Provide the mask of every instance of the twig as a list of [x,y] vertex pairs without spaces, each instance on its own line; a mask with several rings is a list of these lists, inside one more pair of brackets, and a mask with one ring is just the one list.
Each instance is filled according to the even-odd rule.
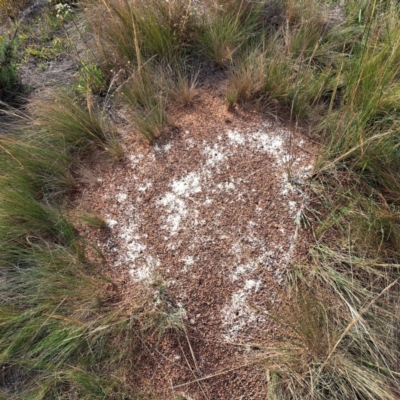
[[232,368],[221,371],[214,374],[211,374],[201,378],[191,381],[181,384],[173,386],[172,389],[176,389],[182,387],[195,383],[213,378],[219,376],[223,375],[236,370],[250,366],[257,363],[258,362],[260,362],[260,360],[256,360],[247,364],[242,365]]

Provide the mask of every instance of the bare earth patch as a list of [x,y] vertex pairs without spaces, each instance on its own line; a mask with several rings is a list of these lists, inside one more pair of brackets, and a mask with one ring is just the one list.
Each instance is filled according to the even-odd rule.
[[97,182],[83,188],[82,200],[106,219],[109,229],[102,233],[90,233],[107,259],[109,276],[121,286],[125,303],[129,303],[143,286],[154,288],[161,276],[170,307],[185,322],[187,335],[181,336],[171,333],[153,347],[149,343],[150,355],[138,365],[138,377],[128,377],[143,387],[161,393],[161,399],[182,395],[189,399],[214,399],[265,398],[266,390],[265,376],[254,366],[241,367],[251,362],[251,343],[272,344],[279,334],[279,327],[262,311],[275,309],[279,301],[274,285],[282,284],[291,259],[303,257],[300,217],[306,201],[305,187],[313,168],[313,146],[307,138],[270,118],[241,109],[229,114],[222,98],[210,88],[201,88],[192,107],[174,113],[175,128],[160,138],[151,146],[135,143],[127,153],[127,162],[105,168]]

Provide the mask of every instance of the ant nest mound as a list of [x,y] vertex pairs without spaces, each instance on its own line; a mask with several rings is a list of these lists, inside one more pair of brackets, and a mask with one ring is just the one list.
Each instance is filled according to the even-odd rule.
[[[210,374],[230,363],[231,357],[240,353],[234,349],[226,349],[226,343],[247,343],[273,336],[278,328],[262,311],[279,303],[276,289],[283,281],[291,259],[304,256],[301,249],[300,220],[307,201],[306,185],[314,164],[313,145],[300,133],[285,127],[274,119],[240,109],[228,114],[222,98],[206,89],[200,89],[192,107],[176,112],[174,116],[175,129],[155,141],[151,147],[137,145],[128,150],[127,159],[123,164],[113,165],[104,171],[96,187],[86,191],[87,200],[108,223],[109,229],[97,238],[97,243],[107,259],[110,277],[121,284],[127,297],[134,296],[136,285],[154,286],[154,280],[162,277],[169,301],[178,310],[193,337],[193,350],[197,357],[197,367],[205,374]],[[165,348],[164,352],[175,364],[165,374],[166,386],[171,378],[175,384],[194,378],[185,370],[186,364],[178,349]],[[162,388],[163,373],[156,376]],[[126,127],[125,134],[132,135]]]

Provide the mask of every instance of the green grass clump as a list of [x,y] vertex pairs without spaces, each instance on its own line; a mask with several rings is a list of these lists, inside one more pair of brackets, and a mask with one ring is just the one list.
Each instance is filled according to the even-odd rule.
[[399,317],[398,313],[399,283],[399,270],[398,255],[400,247],[400,226],[398,216],[398,207],[382,207],[380,193],[364,185],[356,174],[352,174],[352,181],[343,170],[340,175],[344,181],[334,184],[328,175],[321,175],[313,186],[316,208],[312,208],[313,214],[308,215],[309,220],[318,221],[319,229],[315,231],[317,242],[309,251],[310,263],[298,266],[292,271],[289,292],[280,291],[282,308],[275,320],[282,325],[287,333],[280,347],[267,350],[266,368],[274,375],[271,398],[293,399],[355,398],[388,399],[396,397],[398,381],[398,360],[400,353],[398,338]]
[[[104,10],[96,10],[93,20],[93,29],[98,37],[99,49],[104,59],[113,66],[125,66],[129,64],[140,65],[146,60],[153,57],[159,60],[174,60],[178,52],[184,54],[190,45],[195,28],[194,15],[196,10],[191,8],[191,3],[179,0],[168,2],[157,0],[132,2],[128,0],[103,0]],[[102,18],[100,25],[97,18]]]
[[[73,166],[77,155],[101,147],[117,159],[123,154],[116,130],[107,112],[108,105],[124,105],[128,110],[134,131],[151,143],[166,128],[170,110],[191,104],[199,81],[207,81],[213,72],[227,81],[226,102],[229,109],[242,102],[250,102],[263,113],[281,113],[288,120],[308,128],[322,143],[314,177],[308,190],[310,200],[301,220],[312,225],[315,244],[309,246],[309,263],[295,265],[284,288],[275,287],[282,307],[275,319],[286,331],[283,345],[265,351],[259,359],[265,364],[269,399],[391,399],[399,397],[399,329],[400,175],[399,150],[400,6],[394,1],[321,2],[314,0],[251,1],[243,0],[190,1],[138,0],[87,1],[86,17],[96,43],[94,59],[82,64],[76,91],[61,91],[34,103],[28,129],[0,139],[0,363],[3,368],[0,378],[0,394],[7,398],[134,398],[135,392],[126,382],[137,346],[139,332],[185,331],[180,313],[163,302],[165,285],[159,283],[157,298],[165,307],[150,311],[122,308],[111,299],[109,283],[99,272],[95,262],[87,261],[87,242],[77,234],[63,195],[76,189]],[[10,44],[0,44],[0,62],[10,67],[0,69],[0,86],[17,83]],[[104,220],[89,212],[80,216],[80,221],[97,228],[105,227]]]
[[[40,142],[37,138],[25,137],[23,142],[19,137],[6,136],[0,139],[0,149],[10,156],[8,158],[4,157],[0,160],[1,170],[5,180],[12,181],[12,173],[17,166],[26,173],[25,177],[28,182],[21,182],[21,190],[27,190],[29,193],[28,187],[41,193],[41,197],[55,197],[72,190],[76,188],[75,180],[69,169],[72,160],[70,155],[61,146],[61,152],[59,147],[52,144],[50,140],[43,138]],[[29,187],[25,186],[29,183]]]
[[381,21],[371,20],[363,39],[363,44],[354,52],[352,64],[343,73],[343,80],[346,84],[343,94],[343,103],[340,108],[332,111],[324,121],[324,131],[328,136],[329,154],[338,156],[339,161],[349,161],[354,169],[363,171],[363,175],[374,181],[374,185],[382,186],[385,191],[385,196],[393,200],[397,199],[400,187],[396,175],[399,168],[397,131],[399,120],[399,110],[398,106],[399,92],[398,78],[399,74],[400,49],[398,39],[400,28],[399,21],[392,16],[398,12],[397,8],[390,8],[386,15],[385,24],[381,26]]
[[[235,4],[228,2],[224,5],[217,5],[207,13],[206,20],[199,33],[199,45],[206,57],[212,60],[217,66],[222,68],[232,61],[235,54],[242,48],[246,48],[258,35],[257,33],[258,11],[257,7],[246,1],[242,1]],[[230,4],[230,8],[225,6]]]
[[284,1],[274,9],[276,24],[272,24],[264,31],[262,42],[232,57],[226,96],[228,108],[241,101],[251,102],[266,112],[278,104],[293,121],[308,125],[310,130],[320,134],[323,149],[317,164],[316,173],[310,196],[314,199],[308,221],[313,225],[316,244],[309,249],[310,263],[294,269],[288,293],[280,290],[283,307],[275,319],[283,325],[288,333],[281,347],[268,350],[266,361],[270,386],[269,395],[271,399],[294,399],[357,398],[390,399],[398,396],[399,323],[398,282],[400,241],[399,204],[400,195],[399,180],[398,124],[399,56],[399,6],[392,2],[373,2],[355,7],[342,7],[340,18],[332,22],[329,18],[330,5],[308,0],[300,2]]
[[[58,200],[60,193],[65,191],[71,175],[69,154],[73,151],[69,140],[54,132],[45,139],[39,131],[37,137],[27,133],[4,137],[0,144],[1,185],[0,194],[0,332],[0,362],[3,371],[0,388],[0,394],[10,399],[34,398],[39,399],[59,398],[69,391],[71,398],[102,398],[111,396],[115,382],[100,370],[105,356],[109,361],[117,356],[115,341],[126,341],[130,336],[132,320],[129,315],[114,308],[107,300],[104,289],[107,282],[85,258],[85,243],[77,234],[74,227],[67,217],[68,212]],[[90,139],[84,131],[79,141],[76,133],[71,132],[75,143]],[[136,343],[130,339],[128,348]]]
[[165,96],[162,92],[162,81],[156,74],[154,68],[147,67],[133,73],[123,87],[122,92],[123,101],[128,105],[131,111],[132,123],[136,132],[151,143],[158,135],[163,127],[167,124],[166,107],[166,100]]
[[[64,195],[76,189],[74,174],[77,154],[88,154],[95,148],[108,149],[110,138],[104,118],[93,103],[83,103],[71,93],[60,92],[31,103],[29,115],[7,109],[15,120],[9,133],[0,139],[0,362],[2,372],[0,379],[0,395],[8,399],[57,399],[62,398],[81,399],[136,398],[140,390],[126,382],[125,375],[131,368],[132,361],[141,351],[141,344],[147,336],[160,335],[167,330],[178,329],[183,319],[162,299],[154,306],[153,290],[149,295],[144,289],[140,304],[131,303],[120,307],[119,294],[112,282],[102,275],[100,265],[103,260],[101,253],[93,246],[80,236],[74,222],[85,223],[93,227],[104,228],[106,224],[102,218],[92,212],[83,213],[75,218]],[[92,254],[88,260],[88,246]]]
[[21,91],[22,87],[19,80],[18,72],[16,67],[15,46],[14,40],[8,40],[0,36],[0,101],[9,101],[15,100],[17,94]]
[[34,105],[33,112],[35,116],[35,124],[39,130],[42,138],[50,138],[62,142],[68,147],[84,150],[90,146],[97,146],[102,148],[110,154],[115,159],[121,157],[122,150],[119,141],[117,132],[105,110],[100,108],[90,93],[86,93],[86,97],[82,98],[69,91],[59,91],[53,93],[42,99],[37,101]]
[[[108,363],[119,357],[116,343],[126,346],[125,351],[130,351],[135,343],[131,329],[133,321],[128,314],[106,305],[106,300],[100,290],[106,284],[94,272],[90,265],[82,260],[73,247],[69,249],[57,247],[49,242],[40,242],[34,237],[22,248],[16,244],[9,254],[8,261],[3,263],[1,293],[7,293],[7,301],[0,306],[0,330],[2,334],[0,342],[0,358],[5,370],[5,383],[2,383],[3,394],[10,398],[35,398],[39,399],[58,398],[70,392],[71,398],[104,398],[112,395],[113,387],[118,385],[102,371],[102,364],[106,358]],[[22,381],[13,382],[13,375],[7,377],[8,370],[19,370],[23,377]],[[8,392],[6,387],[16,385],[16,390]],[[124,388],[125,393],[130,393],[129,388]]]

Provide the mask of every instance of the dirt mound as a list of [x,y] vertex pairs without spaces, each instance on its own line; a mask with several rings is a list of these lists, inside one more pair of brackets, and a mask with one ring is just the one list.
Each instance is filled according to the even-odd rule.
[[[220,376],[220,371],[244,365],[243,357],[248,351],[244,343],[271,343],[279,328],[261,310],[275,308],[278,302],[274,285],[282,283],[292,256],[300,257],[302,253],[298,234],[302,210],[306,201],[305,186],[313,167],[313,146],[304,136],[270,118],[240,109],[228,114],[223,99],[208,87],[199,90],[194,106],[174,114],[175,128],[157,140],[153,146],[135,145],[129,150],[126,163],[111,165],[94,185],[83,190],[83,202],[101,214],[109,226],[108,234],[97,235],[95,240],[107,258],[110,277],[124,288],[125,303],[137,295],[139,286],[155,287],[161,276],[171,308],[176,315],[185,320],[190,339],[191,350],[187,341],[171,337],[165,339],[158,350],[144,364],[139,378],[162,392],[182,383],[200,379],[197,383],[180,388],[194,398],[233,399],[252,392],[250,398],[256,399],[264,385],[262,379],[234,379],[231,371]],[[124,135],[132,135],[128,128]]]

